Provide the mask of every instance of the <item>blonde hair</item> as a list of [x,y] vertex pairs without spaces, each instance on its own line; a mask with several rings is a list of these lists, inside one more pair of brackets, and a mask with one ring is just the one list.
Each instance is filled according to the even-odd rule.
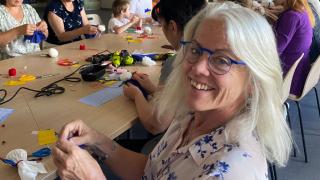
[[312,27],[316,26],[315,25],[315,19],[312,11],[310,6],[309,5],[307,0],[287,0],[287,2],[289,9],[295,10],[296,11],[301,12],[305,10],[306,10],[307,13]]
[[[272,29],[264,17],[247,8],[242,7],[231,2],[225,2],[223,3],[211,3],[188,23],[184,32],[184,40],[191,40],[199,24],[206,19],[217,19],[221,20],[225,23],[228,42],[233,52],[237,57],[245,62],[249,73],[249,80],[252,86],[252,92],[248,96],[245,107],[234,119],[227,123],[225,132],[229,142],[237,142],[248,135],[255,134],[259,140],[263,151],[269,162],[275,162],[280,166],[284,166],[288,159],[292,145],[292,141],[290,131],[283,116],[282,111],[281,92],[282,94],[282,73],[274,35]],[[174,63],[174,70],[170,75],[166,84],[162,92],[158,94],[156,106],[157,118],[161,118],[162,113],[172,118],[184,116],[190,111],[185,102],[185,94],[184,90],[186,86],[185,76],[182,65],[183,57],[182,50],[179,50]]]

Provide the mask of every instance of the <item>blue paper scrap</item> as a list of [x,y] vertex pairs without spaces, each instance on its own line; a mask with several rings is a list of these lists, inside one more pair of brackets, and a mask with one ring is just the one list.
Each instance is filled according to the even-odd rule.
[[123,94],[123,92],[122,87],[119,87],[119,85],[123,82],[118,82],[120,83],[116,83],[111,87],[107,87],[101,90],[90,95],[80,99],[79,101],[88,105],[90,105],[96,107],[101,105]]
[[2,108],[0,108],[0,123],[7,119],[11,113],[12,114],[14,111],[14,109]]

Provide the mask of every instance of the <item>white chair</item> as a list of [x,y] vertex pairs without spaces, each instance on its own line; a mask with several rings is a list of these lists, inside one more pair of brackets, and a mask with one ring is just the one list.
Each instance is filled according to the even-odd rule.
[[92,25],[96,26],[102,24],[102,22],[100,16],[97,14],[87,14],[87,17],[90,25]]
[[289,99],[293,100],[297,104],[298,110],[299,120],[302,138],[303,147],[305,159],[306,164],[308,161],[307,153],[306,149],[306,145],[304,135],[303,125],[302,121],[301,110],[299,101],[303,99],[307,93],[308,93],[313,89],[315,93],[319,116],[320,116],[320,108],[317,90],[316,87],[316,86],[319,81],[320,73],[319,68],[320,70],[320,55],[315,62],[311,65],[311,68],[308,75],[306,80],[305,83],[302,94],[300,96],[296,96],[291,94],[289,95]]

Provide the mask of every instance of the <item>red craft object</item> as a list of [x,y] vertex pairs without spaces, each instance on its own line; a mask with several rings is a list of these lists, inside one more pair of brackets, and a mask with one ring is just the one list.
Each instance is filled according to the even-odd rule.
[[138,26],[135,28],[138,30],[142,30],[142,27]]
[[14,68],[10,68],[8,72],[9,76],[16,76],[16,69]]
[[87,47],[83,44],[80,45],[80,50],[85,50],[86,48]]
[[60,59],[62,60],[58,60],[57,63],[58,65],[65,66],[71,66],[75,64],[75,63],[67,59]]

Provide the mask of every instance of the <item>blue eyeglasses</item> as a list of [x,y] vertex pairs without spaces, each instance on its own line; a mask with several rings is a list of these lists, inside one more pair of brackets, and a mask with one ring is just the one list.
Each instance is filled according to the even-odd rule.
[[202,48],[197,42],[193,41],[180,41],[180,43],[183,47],[184,59],[188,61],[189,63],[193,64],[197,63],[200,58],[203,54],[205,52],[209,53],[208,60],[208,66],[210,71],[216,74],[221,75],[225,74],[230,71],[231,67],[232,64],[241,65],[247,65],[242,61],[237,61],[232,59],[220,52],[214,52],[206,48]]

